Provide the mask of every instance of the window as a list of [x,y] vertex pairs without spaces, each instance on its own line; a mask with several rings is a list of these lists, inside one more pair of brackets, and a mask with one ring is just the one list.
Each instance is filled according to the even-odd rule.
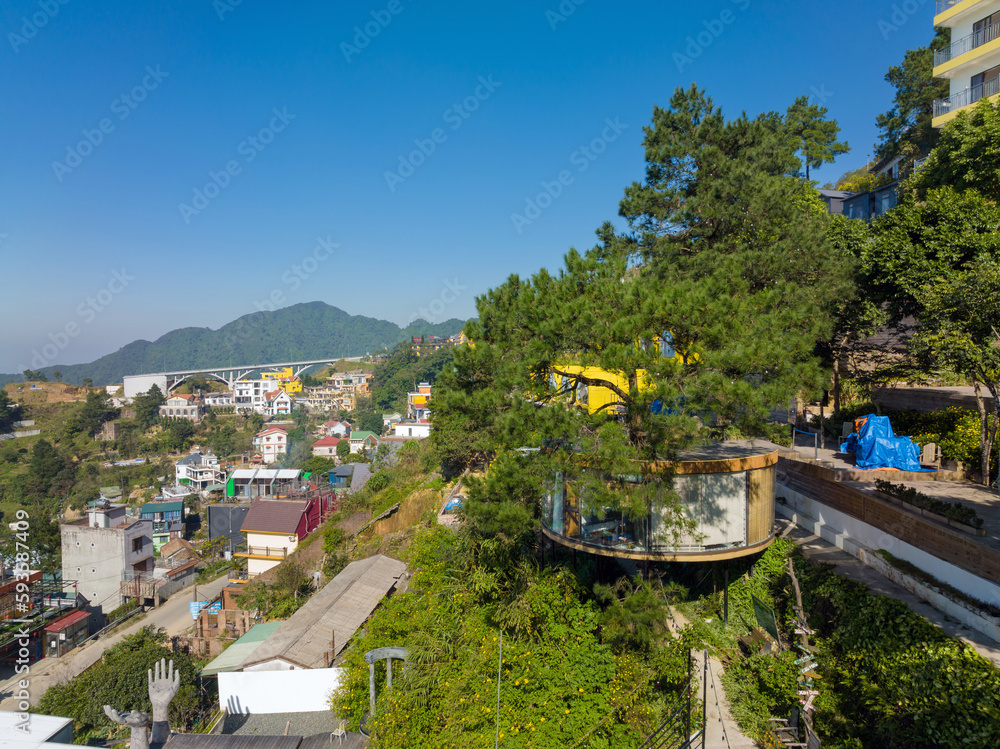
[[977,47],[989,42],[1000,36],[1000,13],[994,13],[974,23],[972,47]]
[[143,538],[137,538],[132,540],[132,552],[136,553],[141,551],[143,546]]

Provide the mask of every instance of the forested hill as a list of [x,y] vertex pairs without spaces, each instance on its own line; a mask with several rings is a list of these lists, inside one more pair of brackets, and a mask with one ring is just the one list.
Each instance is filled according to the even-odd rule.
[[[450,336],[461,331],[465,321],[456,319],[434,324],[418,319],[403,329],[391,322],[347,313],[322,301],[292,305],[275,311],[253,313],[242,317],[216,330],[205,328],[182,328],[169,332],[153,342],[137,340],[112,353],[86,364],[48,366],[40,370],[52,381],[55,370],[61,372],[63,381],[78,384],[89,377],[96,386],[121,382],[124,375],[235,365],[260,364],[331,357],[360,356],[392,346],[410,336],[429,335]],[[23,374],[0,374],[0,384],[24,380]]]

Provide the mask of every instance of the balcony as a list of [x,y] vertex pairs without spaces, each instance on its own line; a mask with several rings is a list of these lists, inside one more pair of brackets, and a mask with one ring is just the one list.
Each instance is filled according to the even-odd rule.
[[953,96],[935,101],[933,115],[934,119],[955,112],[980,100],[1000,93],[1000,79],[993,79],[980,84],[967,88]]
[[286,558],[288,553],[287,547],[248,546],[246,550],[235,553],[234,556],[245,557],[251,557],[282,560]]
[[996,23],[979,30],[953,43],[949,46],[934,52],[934,67],[939,66],[972,50],[1000,38],[1000,23]]

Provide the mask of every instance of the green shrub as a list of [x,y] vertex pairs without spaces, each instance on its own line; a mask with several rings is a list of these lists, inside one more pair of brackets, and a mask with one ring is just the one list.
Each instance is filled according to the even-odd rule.
[[898,600],[870,593],[864,585],[839,578],[829,567],[801,560],[795,562],[810,626],[817,630],[818,669],[822,677],[815,724],[825,747],[869,746],[884,749],[911,749],[915,747],[995,747],[1000,745],[1000,671],[967,645],[949,637]]
[[879,491],[909,504],[963,524],[978,528],[982,528],[984,520],[978,516],[976,510],[956,502],[947,502],[924,494],[913,488],[876,478],[876,487]]

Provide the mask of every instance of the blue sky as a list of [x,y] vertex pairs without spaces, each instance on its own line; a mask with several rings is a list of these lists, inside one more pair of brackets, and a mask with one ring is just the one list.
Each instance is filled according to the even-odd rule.
[[[88,0],[7,0],[0,8],[0,256],[5,292],[0,303],[0,372],[92,360],[140,337],[151,340],[179,326],[216,327],[257,309],[322,299],[345,310],[405,324],[418,315],[434,320],[475,315],[474,297],[513,274],[557,267],[568,247],[588,248],[600,223],[615,219],[624,187],[643,176],[642,128],[676,88],[696,82],[730,115],[784,109],[800,94],[827,105],[853,150],[812,176],[823,182],[865,163],[877,135],[873,118],[889,108],[892,92],[883,79],[887,68],[932,37],[933,2],[908,0],[909,15],[890,2],[792,3],[733,0],[613,3],[597,0],[479,5],[401,0],[277,4],[251,0],[184,0],[166,5]],[[546,186],[553,197],[537,212],[526,207]]]

